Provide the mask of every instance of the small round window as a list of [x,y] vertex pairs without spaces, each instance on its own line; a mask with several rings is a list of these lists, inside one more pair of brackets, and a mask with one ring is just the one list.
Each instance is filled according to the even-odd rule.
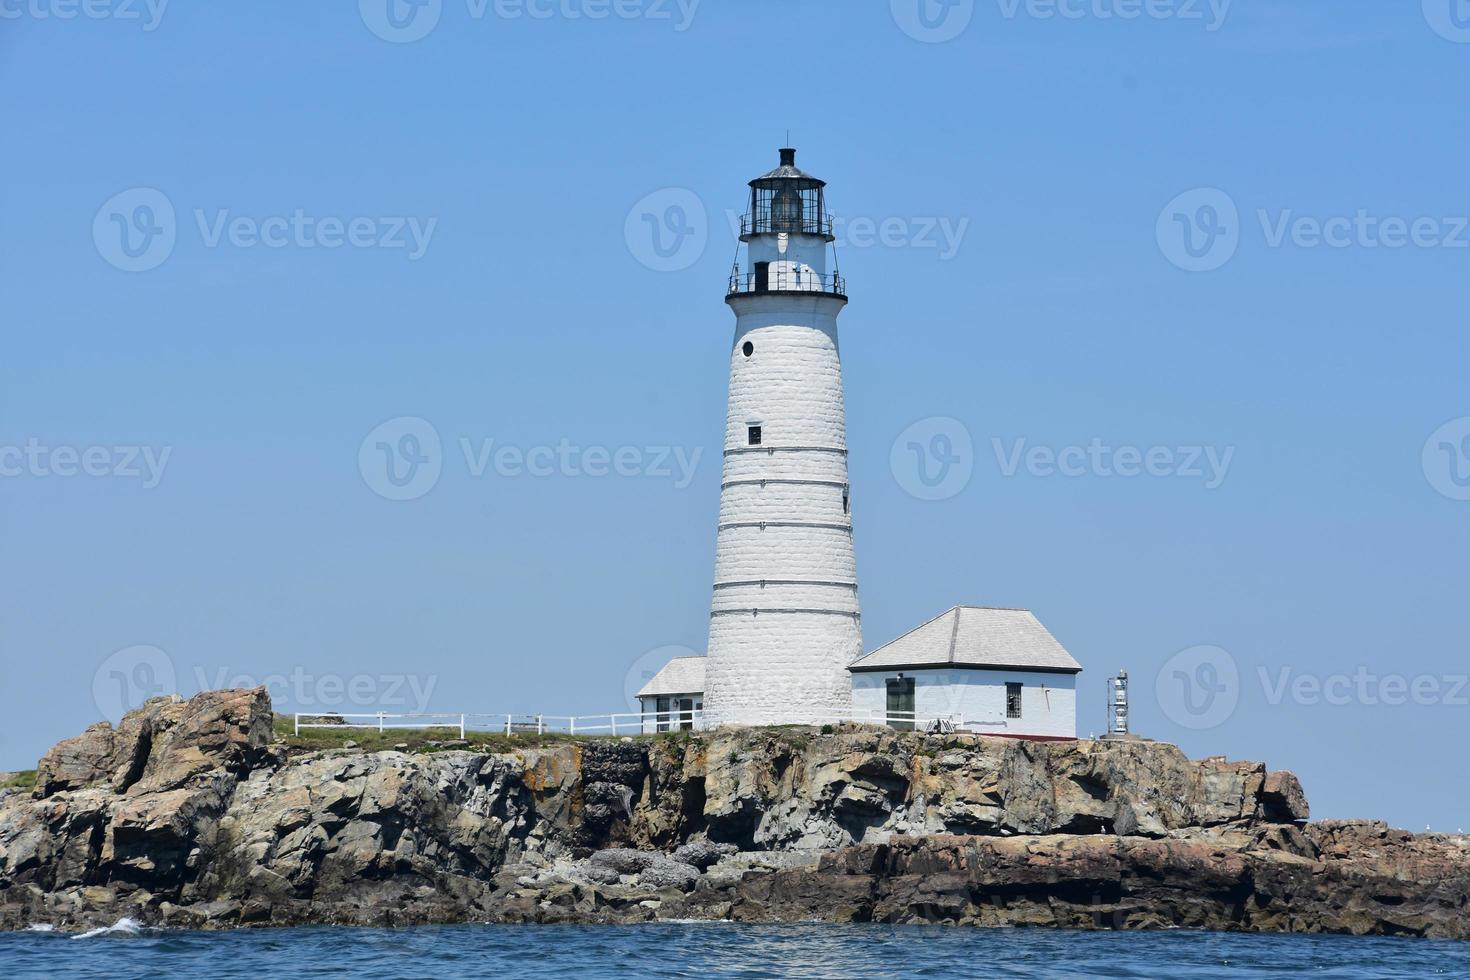
[[748,358],[752,356],[754,351],[754,346],[752,342],[747,341],[743,344],[742,351],[744,356]]

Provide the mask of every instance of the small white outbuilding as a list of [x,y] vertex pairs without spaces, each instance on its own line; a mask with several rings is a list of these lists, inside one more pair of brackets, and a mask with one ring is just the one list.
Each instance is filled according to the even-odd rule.
[[894,727],[912,727],[898,718],[949,719],[965,731],[1038,739],[1071,739],[1076,737],[1076,675],[1083,669],[1028,609],[957,606],[851,663],[854,712],[889,718]]
[[695,728],[703,710],[706,658],[701,656],[674,657],[637,692],[641,708],[643,733],[652,733]]

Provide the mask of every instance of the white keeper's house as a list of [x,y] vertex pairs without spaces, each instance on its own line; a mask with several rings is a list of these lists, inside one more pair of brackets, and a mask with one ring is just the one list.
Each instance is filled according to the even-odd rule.
[[854,707],[860,715],[865,712],[902,720],[909,712],[921,719],[950,719],[975,732],[1036,738],[1076,738],[1076,676],[1083,669],[1029,610],[959,606],[883,645],[850,665]]
[[735,264],[725,299],[737,319],[728,353],[730,378],[720,510],[707,656],[674,658],[638,692],[646,731],[726,725],[817,724],[856,719],[909,728],[943,720],[972,731],[1029,738],[1075,738],[1076,676],[1082,668],[1028,610],[958,606],[863,656],[837,317],[848,303],[847,284],[837,268],[832,218],[826,209],[825,182],[797,168],[794,149],[782,148],[778,167],[752,181],[740,236],[747,264]]

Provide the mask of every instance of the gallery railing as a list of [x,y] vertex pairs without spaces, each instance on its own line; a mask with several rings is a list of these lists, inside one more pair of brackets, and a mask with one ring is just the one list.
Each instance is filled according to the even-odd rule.
[[832,214],[805,206],[800,213],[779,211],[765,208],[752,212],[747,212],[741,216],[740,236],[748,236],[756,234],[803,234],[828,237],[833,237],[833,219]]
[[818,274],[799,269],[781,268],[742,273],[737,266],[729,281],[728,295],[742,295],[772,293],[808,292],[843,297],[847,296],[845,278],[836,273],[830,274]]

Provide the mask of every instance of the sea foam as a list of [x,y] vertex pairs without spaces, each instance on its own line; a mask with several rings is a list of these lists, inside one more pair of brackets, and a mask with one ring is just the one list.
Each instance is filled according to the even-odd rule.
[[101,927],[73,936],[72,939],[86,939],[106,935],[138,935],[142,930],[142,925],[129,917],[122,917],[110,926]]

